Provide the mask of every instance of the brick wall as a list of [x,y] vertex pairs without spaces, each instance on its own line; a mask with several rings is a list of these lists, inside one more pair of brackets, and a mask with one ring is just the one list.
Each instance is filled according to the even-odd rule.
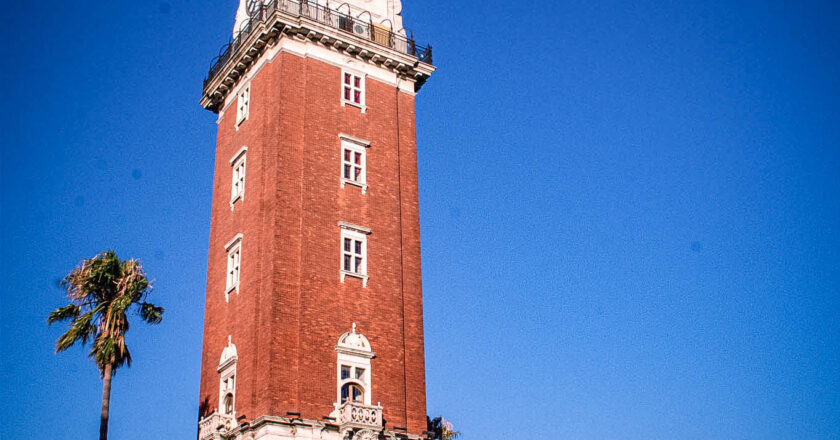
[[[207,414],[218,407],[219,379],[216,368],[229,333],[239,352],[236,413],[250,420],[265,414],[285,415],[287,411],[300,412],[303,418],[320,419],[332,412],[336,396],[336,342],[354,321],[369,340],[377,356],[372,361],[372,402],[383,404],[387,430],[402,425],[415,435],[424,430],[426,414],[414,97],[368,77],[366,83],[366,114],[357,108],[340,106],[341,69],[311,58],[281,52],[251,79],[250,118],[235,130],[236,104],[228,108],[219,125],[212,211],[200,400]],[[352,277],[340,282],[340,220],[371,228],[368,238],[368,288]],[[371,141],[367,153],[367,194],[353,186],[340,187],[340,132]],[[243,233],[240,293],[225,303],[226,244],[238,233]],[[244,146],[248,147],[245,198],[230,210],[231,157]]]

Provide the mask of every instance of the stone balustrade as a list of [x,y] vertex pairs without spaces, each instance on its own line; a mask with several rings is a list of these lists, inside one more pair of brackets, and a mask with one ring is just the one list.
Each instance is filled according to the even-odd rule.
[[356,428],[360,429],[371,428],[382,428],[382,407],[378,406],[371,406],[365,405],[359,402],[348,402],[343,403],[339,408],[339,413],[338,422],[342,429],[349,428]]
[[221,435],[225,434],[231,430],[236,426],[234,419],[228,416],[224,416],[216,412],[203,419],[199,423],[199,440],[221,440]]

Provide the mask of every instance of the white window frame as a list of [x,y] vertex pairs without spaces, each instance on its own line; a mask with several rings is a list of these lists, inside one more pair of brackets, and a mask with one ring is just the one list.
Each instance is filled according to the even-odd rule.
[[[360,72],[347,69],[342,69],[340,81],[340,95],[342,107],[348,105],[356,107],[361,109],[362,113],[366,113],[366,75]],[[355,90],[360,92],[360,102],[356,103],[353,98]],[[349,88],[350,90],[350,99],[345,99],[345,90]],[[351,76],[351,82],[349,85],[345,83],[346,74]],[[354,78],[359,78],[360,87],[356,87],[355,84]]]
[[[372,231],[368,228],[344,222],[339,222],[339,226],[341,231],[340,238],[340,267],[340,279],[343,284],[346,277],[361,279],[363,283],[363,287],[367,287],[369,278],[368,273],[368,242],[367,237]],[[351,266],[356,256],[360,256],[362,260],[359,273],[352,270],[345,270],[344,263],[345,254],[351,255]],[[345,239],[352,240],[351,248],[349,253],[345,251]],[[361,242],[361,254],[355,254],[355,241]]]
[[[367,150],[370,146],[370,142],[342,133],[343,134],[339,134],[341,150],[340,151],[340,185],[342,189],[348,184],[362,188],[362,194],[366,194],[368,188],[367,181]],[[361,154],[360,177],[358,181],[346,178],[344,174],[345,165],[351,166],[351,177],[353,167],[357,166],[352,160],[352,154]],[[345,159],[345,151],[351,151],[351,161],[347,162]]]
[[[337,403],[343,405],[341,393],[342,388],[347,384],[353,384],[357,385],[362,389],[363,401],[364,405],[371,405],[370,384],[370,360],[362,357],[353,357],[340,354],[338,362],[337,383]],[[341,372],[342,366],[346,366],[350,368],[351,373],[349,378],[345,379],[341,379]],[[356,378],[356,370],[361,368],[364,372],[361,378]],[[350,399],[352,402],[352,395]]]
[[238,296],[240,288],[242,265],[242,240],[243,236],[240,232],[225,246],[226,254],[226,267],[227,269],[225,274],[226,282],[225,297],[227,303],[230,299],[230,293],[235,290]]
[[[238,358],[235,347],[231,341],[231,335],[228,338],[228,347],[225,351],[232,349],[232,356],[226,359],[222,358],[222,363],[216,368],[220,376],[219,389],[218,414],[231,417],[235,419],[236,409],[236,383],[238,379],[237,374],[237,366]],[[224,400],[229,391],[232,396],[232,411],[228,415],[224,410]]]
[[[337,352],[336,373],[336,400],[335,407],[338,408],[343,404],[341,401],[341,391],[344,385],[351,383],[359,385],[363,393],[363,403],[368,406],[372,406],[372,370],[371,359],[375,357],[375,353],[369,350],[366,351],[342,346],[340,339],[339,344],[334,348]],[[350,377],[346,379],[342,379],[341,374],[342,366],[349,366],[351,371]],[[365,370],[361,378],[356,379],[356,370],[360,368]],[[356,324],[353,322],[353,333],[356,334]],[[359,334],[366,342],[368,341],[365,337]]]
[[232,169],[231,194],[230,206],[232,211],[234,209],[234,205],[237,201],[242,200],[244,201],[245,187],[246,173],[247,169],[246,164],[246,159],[247,147],[243,147],[230,161]]
[[237,130],[242,123],[249,118],[251,87],[250,83],[246,83],[242,88],[237,95],[237,113],[236,124]]

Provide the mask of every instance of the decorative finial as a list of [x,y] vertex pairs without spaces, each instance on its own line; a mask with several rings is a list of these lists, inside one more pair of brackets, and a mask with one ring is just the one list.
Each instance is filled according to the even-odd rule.
[[230,334],[228,337],[228,345],[231,345],[232,343],[232,337]]
[[354,321],[352,324],[352,333],[355,334],[356,332],[356,324]]

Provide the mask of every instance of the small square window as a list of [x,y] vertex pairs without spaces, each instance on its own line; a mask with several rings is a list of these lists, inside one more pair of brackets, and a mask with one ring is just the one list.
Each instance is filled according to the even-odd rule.
[[341,369],[341,378],[342,380],[349,379],[351,376],[351,367],[342,364]]
[[355,378],[358,380],[364,380],[364,377],[365,369],[356,367],[358,368],[355,369]]
[[348,72],[343,72],[342,89],[342,105],[349,104],[353,106],[359,107],[365,110],[365,81],[363,76]]

